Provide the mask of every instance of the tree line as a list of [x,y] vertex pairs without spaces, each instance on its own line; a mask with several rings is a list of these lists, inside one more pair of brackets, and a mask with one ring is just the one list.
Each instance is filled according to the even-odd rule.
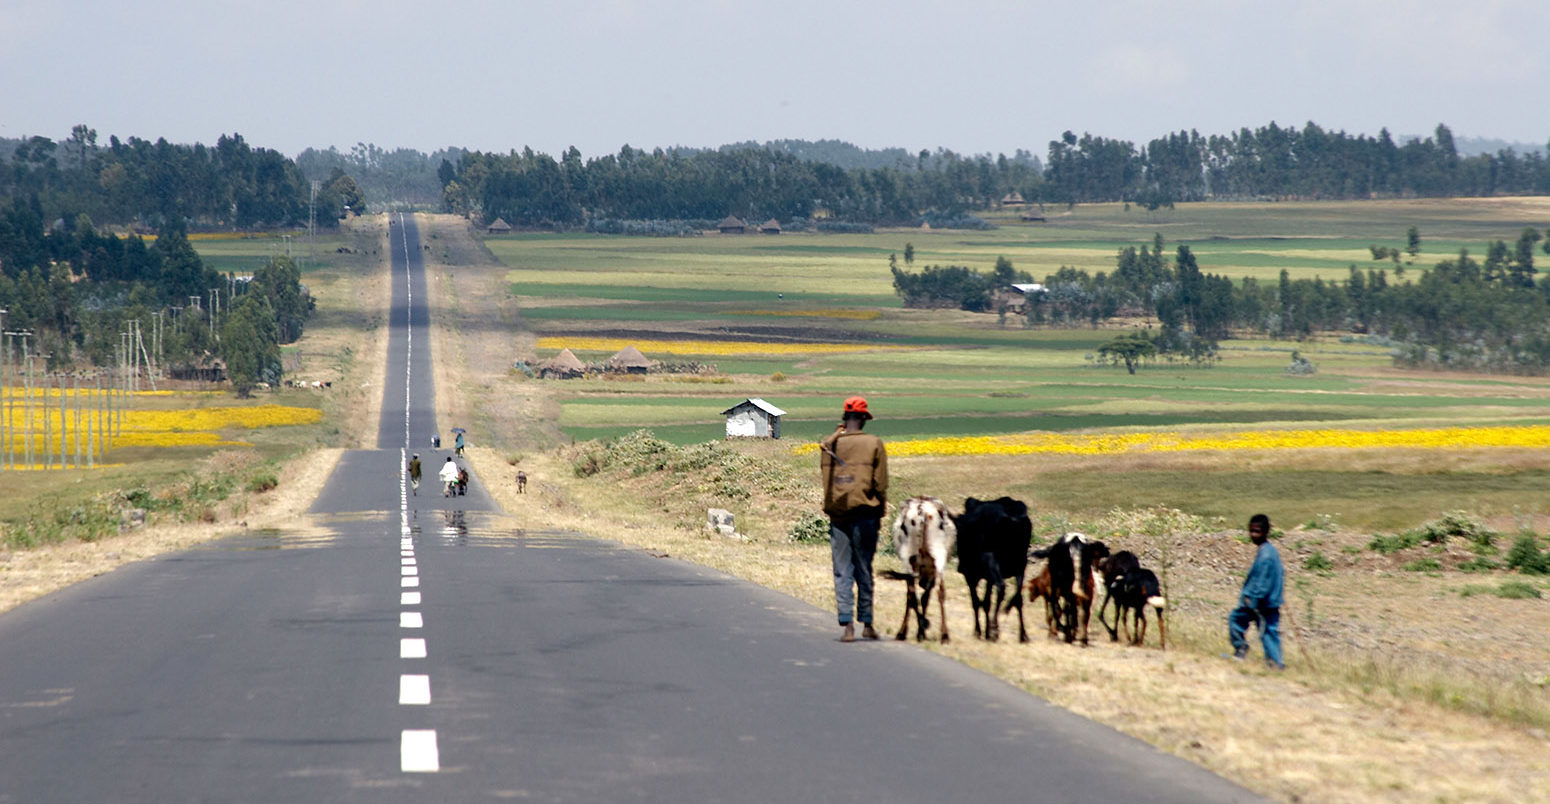
[[83,215],[100,225],[133,226],[153,231],[167,225],[249,229],[306,225],[313,216],[319,225],[332,226],[349,205],[360,211],[362,200],[352,178],[341,168],[322,176],[315,204],[310,183],[296,163],[275,150],[252,147],[238,134],[220,136],[214,146],[170,144],[166,139],[110,138],[106,144],[99,143],[96,130],[78,124],[63,142],[40,136],[1,141],[0,200],[35,199],[49,221]]
[[[619,153],[584,159],[573,146],[557,158],[528,149],[501,154],[466,151],[443,159],[437,171],[446,210],[523,226],[577,228],[589,219],[712,220],[731,214],[753,220],[803,221],[818,215],[883,225],[911,225],[933,216],[951,218],[994,205],[1013,192],[1036,204],[1127,201],[1152,208],[1205,199],[1343,199],[1550,193],[1550,163],[1538,151],[1521,155],[1510,149],[1472,156],[1461,156],[1448,127],[1439,125],[1432,136],[1399,143],[1385,130],[1375,137],[1328,131],[1311,122],[1301,129],[1274,125],[1206,138],[1193,131],[1170,134],[1139,147],[1128,141],[1068,132],[1050,144],[1043,162],[1022,151],[1011,157],[922,151],[914,161],[884,150],[887,159],[868,163],[833,143],[801,145],[789,140],[715,150],[622,148]],[[821,160],[831,156],[857,166],[848,168]]]
[[[910,155],[901,148],[866,150],[843,142],[786,140],[728,145],[717,149],[635,149],[586,158],[573,146],[556,157],[526,149],[501,154],[449,148],[431,154],[358,143],[348,151],[309,149],[292,161],[274,150],[250,146],[239,134],[221,136],[213,146],[113,137],[101,145],[94,129],[78,124],[62,142],[39,136],[0,141],[0,201],[36,196],[51,220],[84,214],[99,224],[140,225],[152,230],[176,218],[191,227],[255,228],[304,225],[312,214],[326,227],[349,209],[437,206],[490,221],[498,217],[520,226],[579,228],[592,220],[718,220],[727,215],[799,223],[820,217],[877,225],[974,224],[967,212],[993,206],[1013,192],[1038,205],[1123,201],[1153,208],[1204,199],[1341,199],[1550,193],[1550,164],[1540,152],[1461,154],[1448,127],[1440,124],[1431,136],[1398,142],[1385,130],[1374,137],[1327,130],[1311,122],[1299,128],[1274,124],[1208,137],[1191,130],[1172,133],[1143,144],[1068,131],[1049,144],[1043,160],[1022,149],[1011,155],[962,155],[943,149]],[[314,208],[310,181],[320,184]]]
[[[1214,361],[1219,342],[1241,334],[1302,340],[1320,333],[1341,333],[1390,346],[1396,364],[1538,375],[1550,370],[1550,277],[1537,276],[1536,251],[1550,252],[1550,233],[1527,227],[1514,242],[1491,241],[1479,260],[1466,249],[1435,263],[1414,281],[1391,281],[1388,250],[1382,252],[1383,268],[1351,266],[1346,280],[1292,279],[1284,269],[1274,284],[1246,277],[1237,281],[1203,270],[1189,246],[1179,244],[1170,255],[1160,234],[1149,244],[1125,247],[1117,254],[1114,271],[1091,273],[1066,266],[1045,277],[1042,289],[1026,296],[1025,326],[1094,326],[1115,318],[1146,318],[1156,328],[1123,336],[1103,351],[1133,370],[1137,359],[1159,356],[1202,362]],[[907,306],[951,306],[986,311],[993,309],[996,292],[1027,276],[1002,258],[988,275],[964,266],[930,266],[916,274],[892,265],[896,289]],[[1411,255],[1418,254],[1419,233],[1410,231]]]
[[0,301],[6,331],[29,332],[28,345],[33,354],[45,354],[50,371],[115,365],[123,333],[133,328],[158,334],[151,360],[161,366],[198,366],[220,357],[236,390],[245,393],[259,382],[279,382],[281,372],[279,345],[298,340],[314,303],[301,286],[299,269],[289,258],[274,258],[246,278],[220,274],[204,264],[190,243],[180,219],[166,224],[152,243],[140,236],[98,232],[85,215],[48,225],[41,200],[36,195],[0,206]]

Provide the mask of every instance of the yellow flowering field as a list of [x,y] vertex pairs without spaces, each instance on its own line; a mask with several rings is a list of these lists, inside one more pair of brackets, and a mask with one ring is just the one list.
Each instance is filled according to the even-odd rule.
[[560,349],[569,348],[576,351],[596,351],[615,352],[627,346],[633,345],[646,354],[704,355],[721,356],[752,355],[835,354],[868,351],[909,349],[913,346],[837,343],[769,343],[753,341],[644,340],[594,337],[550,337],[538,338],[537,347],[541,349]]
[[[1171,452],[1221,450],[1360,449],[1391,448],[1450,449],[1481,447],[1550,448],[1550,426],[1495,426],[1389,430],[1320,429],[1298,430],[1257,430],[1198,435],[1169,432],[1072,434],[1038,433],[998,436],[948,437],[889,442],[887,449],[890,456],[1010,455],[1043,454],[1105,455],[1132,452]],[[799,454],[815,452],[818,445],[810,443],[795,448]]]
[[[268,404],[253,406],[226,406],[165,410],[125,410],[119,432],[109,440],[109,447],[240,446],[247,442],[225,440],[218,431],[231,427],[250,429],[317,423],[322,417],[322,411],[315,408]],[[35,405],[32,412],[33,452],[43,451],[45,430],[49,431],[56,451],[74,452],[75,409],[67,401],[63,411],[55,407],[48,408],[46,422],[43,407]],[[10,403],[13,450],[25,450],[26,406],[19,400]],[[100,439],[101,418],[89,406],[81,415],[82,438],[88,429]],[[152,393],[157,396],[172,392]]]
[[833,308],[798,310],[729,310],[727,314],[785,317],[813,317],[832,318],[850,320],[875,320],[881,316],[881,311]]

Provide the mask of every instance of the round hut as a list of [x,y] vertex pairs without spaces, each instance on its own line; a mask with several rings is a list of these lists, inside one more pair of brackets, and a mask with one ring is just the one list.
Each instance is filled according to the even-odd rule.
[[633,345],[628,345],[611,357],[606,364],[610,371],[621,373],[636,374],[644,374],[648,372],[652,365],[651,361]]
[[553,358],[540,364],[538,368],[539,377],[543,379],[569,379],[582,377],[585,372],[585,366],[568,347]]

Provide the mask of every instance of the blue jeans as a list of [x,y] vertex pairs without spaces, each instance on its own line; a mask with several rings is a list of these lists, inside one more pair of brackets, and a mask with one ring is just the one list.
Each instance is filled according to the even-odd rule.
[[877,544],[880,525],[880,518],[857,518],[853,519],[830,519],[831,550],[838,621],[840,625],[850,624],[854,618],[865,624],[873,623],[873,577],[872,566]]
[[1257,622],[1259,627],[1262,646],[1267,663],[1277,667],[1284,667],[1279,630],[1279,608],[1259,608],[1241,605],[1229,615],[1229,637],[1232,646],[1237,654],[1247,652],[1248,646],[1245,634],[1250,623]]

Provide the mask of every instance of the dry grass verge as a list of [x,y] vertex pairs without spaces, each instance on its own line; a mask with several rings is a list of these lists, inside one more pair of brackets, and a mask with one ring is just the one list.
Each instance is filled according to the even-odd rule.
[[[1091,648],[1048,642],[1042,634],[1042,606],[1029,608],[1032,644],[1017,644],[1011,627],[998,645],[972,639],[972,621],[962,583],[950,578],[948,615],[955,642],[925,646],[1002,678],[1072,711],[1099,720],[1281,801],[1550,801],[1550,741],[1542,728],[1464,712],[1393,691],[1432,677],[1408,665],[1398,644],[1341,649],[1342,641],[1371,635],[1357,613],[1341,606],[1333,589],[1288,594],[1316,597],[1322,638],[1308,632],[1286,638],[1291,670],[1283,675],[1217,658],[1226,645],[1222,618],[1251,557],[1234,532],[1187,533],[1173,546],[1171,649],[1127,648],[1109,643],[1095,621]],[[675,478],[608,470],[592,478],[576,478],[573,469],[579,448],[524,456],[530,494],[516,495],[510,476],[515,470],[497,449],[478,448],[470,456],[518,527],[573,529],[721,570],[829,610],[832,606],[831,576],[825,546],[795,544],[768,529],[748,542],[708,536],[700,530],[701,502],[673,499]],[[1518,600],[1438,608],[1435,594],[1444,581],[1411,574],[1387,585],[1409,590],[1392,598],[1378,618],[1407,607],[1438,612],[1434,638],[1448,639],[1484,629],[1478,643],[1457,646],[1464,653],[1488,643],[1500,650],[1542,651],[1543,618],[1525,617]],[[890,637],[903,614],[900,584],[879,583],[877,609],[879,631]],[[750,519],[760,519],[768,501],[757,494],[731,507]],[[1145,553],[1157,546],[1139,534],[1117,544]],[[776,445],[745,445],[761,460],[776,460]],[[898,566],[893,556],[879,555],[878,569]],[[1296,556],[1288,534],[1282,551]]]

